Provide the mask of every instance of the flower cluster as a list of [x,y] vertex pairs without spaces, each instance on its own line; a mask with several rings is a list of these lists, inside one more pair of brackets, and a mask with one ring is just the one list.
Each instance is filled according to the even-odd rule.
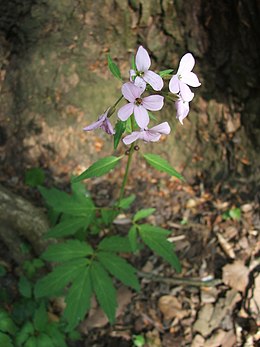
[[[150,70],[151,61],[147,51],[141,46],[140,46],[135,57],[135,68],[130,70],[130,81],[123,84],[121,89],[122,95],[128,103],[121,107],[118,111],[117,116],[121,121],[125,121],[133,115],[136,123],[140,129],[137,132],[136,129],[130,134],[123,138],[123,142],[128,145],[140,139],[146,142],[155,142],[159,140],[162,134],[169,134],[171,130],[168,122],[164,122],[158,125],[148,128],[150,120],[149,111],[158,111],[162,109],[164,104],[164,96],[167,96],[167,93],[162,91],[164,85],[163,78],[158,74]],[[175,102],[176,113],[176,117],[183,125],[183,121],[189,112],[189,102],[193,99],[194,94],[189,87],[197,87],[201,85],[197,76],[192,71],[195,64],[195,59],[191,53],[187,53],[182,57],[176,74],[170,76],[169,91],[175,95],[177,99]],[[82,130],[89,131],[97,128],[101,128],[107,133],[111,135],[116,134],[110,122],[109,118],[112,114],[111,109],[114,109],[118,102],[111,108],[107,109],[107,111],[99,117],[97,121]],[[143,96],[148,91],[152,95]]]

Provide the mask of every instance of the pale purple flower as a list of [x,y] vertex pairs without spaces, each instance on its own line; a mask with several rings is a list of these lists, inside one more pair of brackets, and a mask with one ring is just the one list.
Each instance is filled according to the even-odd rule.
[[139,131],[135,131],[128,135],[123,139],[123,142],[127,145],[128,145],[139,139],[140,139],[146,142],[157,142],[160,138],[162,134],[169,134],[171,130],[169,125],[168,122],[164,122],[160,124],[149,129],[148,128],[142,129]]
[[128,119],[133,113],[135,118],[137,125],[142,129],[146,128],[149,122],[149,115],[147,110],[154,111],[158,111],[163,107],[163,103],[164,97],[159,95],[152,95],[142,98],[141,97],[143,90],[132,83],[128,82],[122,85],[122,93],[125,98],[129,103],[121,107],[118,111],[118,116],[120,120],[124,121]]
[[180,122],[183,126],[183,119],[188,115],[189,111],[189,104],[188,102],[183,100],[181,98],[175,102],[175,107],[177,112],[176,117]]
[[[145,89],[146,85],[146,83],[150,84],[154,90],[158,91],[162,89],[163,87],[163,79],[157,74],[149,69],[151,65],[151,61],[147,51],[141,46],[138,49],[135,59],[135,64],[137,69],[136,73],[134,70],[130,70],[130,80],[134,82],[134,84],[144,89]],[[136,76],[135,78],[133,77]]]
[[100,128],[106,132],[107,134],[111,135],[115,134],[115,132],[107,116],[110,108],[108,108],[105,113],[100,116],[97,121],[82,129],[85,131],[91,131],[95,129]]
[[194,94],[189,87],[189,86],[193,87],[197,87],[201,85],[198,78],[195,73],[191,72],[195,64],[195,60],[192,54],[190,53],[186,53],[181,59],[177,73],[173,75],[169,83],[169,88],[171,92],[176,94],[180,92],[181,98],[187,102],[188,102],[192,100],[194,96]]

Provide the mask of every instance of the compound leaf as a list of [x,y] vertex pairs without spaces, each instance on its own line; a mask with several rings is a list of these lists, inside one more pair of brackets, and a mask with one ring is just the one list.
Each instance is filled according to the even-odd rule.
[[117,235],[115,236],[106,237],[99,243],[98,248],[100,250],[101,250],[113,252],[131,252],[131,246],[129,241],[127,237],[122,237]]
[[81,274],[84,268],[88,266],[89,262],[86,258],[81,258],[79,259],[74,259],[69,262],[56,267],[55,267],[53,271],[43,278],[38,281],[35,286],[35,295],[37,298],[47,296],[52,296],[60,292],[66,285],[74,280],[77,276]]
[[140,290],[140,287],[136,273],[137,270],[124,259],[114,254],[111,254],[111,252],[99,252],[98,255],[98,259],[105,269],[127,286],[129,286],[138,291]]
[[133,220],[135,222],[136,222],[141,219],[145,218],[152,214],[153,214],[156,209],[154,208],[150,208],[146,209],[142,209],[135,214]]
[[173,246],[166,238],[169,233],[167,230],[147,224],[144,224],[139,226],[140,235],[143,241],[149,248],[162,257],[168,262],[175,268],[177,272],[181,272],[181,266],[179,261],[174,251]]
[[54,227],[50,229],[49,230],[45,235],[45,238],[58,238],[73,235],[79,230],[83,228],[87,228],[88,224],[89,225],[88,221],[89,220],[84,217],[72,217],[68,219],[65,219],[58,224]]
[[105,269],[98,262],[94,261],[91,265],[91,280],[96,297],[98,302],[103,310],[107,316],[111,324],[115,321],[115,314],[117,305],[116,298],[116,291],[112,280]]
[[82,242],[78,240],[69,240],[67,241],[62,243],[49,245],[46,251],[42,254],[42,258],[48,261],[55,262],[60,262],[67,261],[78,258],[85,257],[88,255],[93,254],[93,250],[92,247],[85,242]]
[[67,305],[64,312],[64,316],[68,322],[68,330],[70,331],[75,328],[84,317],[90,307],[90,302],[92,294],[92,290],[90,274],[90,268],[86,267],[74,281],[70,288],[66,297],[66,301]]

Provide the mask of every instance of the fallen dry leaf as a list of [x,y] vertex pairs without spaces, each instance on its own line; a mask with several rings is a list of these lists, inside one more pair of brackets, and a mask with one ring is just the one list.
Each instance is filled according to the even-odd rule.
[[249,273],[249,269],[240,261],[236,261],[232,264],[228,264],[223,267],[223,281],[224,283],[232,288],[238,290],[236,291],[244,292],[248,283],[249,277],[248,279]]
[[217,233],[217,237],[220,245],[223,250],[226,254],[226,255],[232,259],[236,258],[235,257],[235,254],[233,249],[231,245],[221,234]]
[[[94,304],[94,306],[90,311],[88,316],[86,320],[81,323],[80,327],[80,331],[85,334],[87,334],[88,330],[94,328],[100,328],[104,326],[108,323],[108,320],[102,309],[98,306]],[[118,306],[116,312],[116,318],[118,318],[125,310],[127,305],[131,302],[132,296],[133,295],[131,291],[126,287],[125,286],[121,286],[117,291],[117,298]]]
[[241,297],[239,293],[233,289],[230,289],[226,294],[226,298],[220,298],[215,305],[209,304],[204,305],[199,312],[198,318],[194,324],[193,329],[201,334],[205,337],[212,333],[212,331],[218,328],[221,328],[225,321],[230,316],[232,316],[232,312],[237,302],[241,300]]
[[146,336],[147,343],[149,347],[162,347],[160,336],[158,330],[154,329],[154,330],[147,332],[145,336]]
[[248,296],[246,304],[246,306],[251,314],[256,320],[258,325],[260,324],[260,274],[258,274],[255,278],[252,286],[248,292]]
[[231,347],[235,346],[236,341],[236,337],[233,331],[231,330],[227,332],[221,329],[218,329],[209,339],[208,338],[203,346],[204,347],[217,347],[221,346],[226,347]]
[[193,339],[191,346],[192,347],[204,347],[205,340],[202,335],[197,334]]
[[170,295],[163,295],[165,296],[161,296],[158,302],[158,306],[164,317],[164,320],[169,321],[167,320],[172,320],[173,318],[182,319],[186,314],[187,316],[187,311],[182,309],[182,305],[179,300],[175,297]]
[[214,287],[201,287],[201,302],[204,303],[214,303],[216,301],[218,294],[218,290]]

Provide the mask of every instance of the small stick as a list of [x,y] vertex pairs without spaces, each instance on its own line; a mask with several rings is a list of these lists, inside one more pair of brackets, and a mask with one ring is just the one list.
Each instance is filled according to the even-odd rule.
[[191,278],[171,277],[170,278],[161,276],[154,275],[151,273],[141,272],[143,271],[138,271],[138,275],[141,277],[152,280],[152,281],[164,283],[174,285],[183,285],[187,286],[204,287],[213,287],[218,285],[222,283],[222,279],[215,279],[204,281]]

